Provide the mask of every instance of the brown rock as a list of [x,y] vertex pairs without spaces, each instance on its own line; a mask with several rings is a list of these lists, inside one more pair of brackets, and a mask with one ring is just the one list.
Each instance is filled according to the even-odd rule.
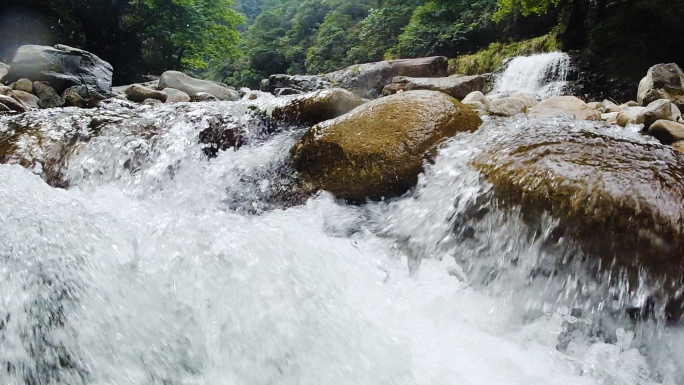
[[338,118],[321,123],[311,128],[292,149],[291,154],[294,167],[312,188],[328,190],[338,197],[355,202],[362,202],[367,198],[376,199],[401,194],[415,184],[422,169],[425,154],[441,141],[462,131],[475,131],[482,122],[474,111],[446,94],[434,91],[409,91],[369,102]]
[[272,119],[275,121],[293,124],[314,124],[337,117],[346,113],[363,104],[363,100],[354,96],[350,91],[338,88],[332,88],[294,97],[283,105],[275,108],[271,114]]
[[684,141],[684,124],[682,124],[667,120],[656,120],[648,129],[648,133],[657,138],[661,142],[665,144],[671,144],[680,141]]

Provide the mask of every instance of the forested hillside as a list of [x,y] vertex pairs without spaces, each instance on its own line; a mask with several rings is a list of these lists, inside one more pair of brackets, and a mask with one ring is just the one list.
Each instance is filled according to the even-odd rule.
[[[684,62],[684,0],[319,0],[88,0],[20,0],[3,9],[0,24],[5,32],[0,37],[0,60],[6,60],[16,46],[28,43],[49,44],[62,43],[84,48],[111,62],[115,68],[115,83],[130,82],[146,74],[158,74],[168,69],[179,69],[231,84],[254,86],[263,78],[274,73],[324,73],[353,64],[394,58],[444,55],[453,58],[475,53],[492,45],[489,51],[456,64],[454,70],[469,72],[490,70],[508,54],[539,50],[558,49],[573,52],[587,68],[603,74],[610,73],[610,78],[632,82],[643,74],[650,65],[661,62]],[[529,44],[507,45],[540,37]]]

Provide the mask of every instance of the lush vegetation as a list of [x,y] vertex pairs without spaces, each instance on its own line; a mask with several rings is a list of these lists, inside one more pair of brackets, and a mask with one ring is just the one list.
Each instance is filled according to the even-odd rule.
[[2,27],[5,32],[0,37],[0,55],[7,59],[18,45],[29,43],[40,44],[53,44],[58,43],[77,46],[97,54],[112,64],[119,82],[129,81],[148,73],[159,73],[167,69],[200,70],[215,62],[221,62],[238,55],[237,46],[239,39],[238,26],[244,23],[244,17],[233,8],[233,0],[20,0],[9,6],[3,6]]
[[660,62],[684,62],[684,0],[87,0],[16,0],[4,9],[0,21],[6,33],[0,35],[0,60],[6,59],[12,47],[27,43],[49,44],[66,43],[94,52],[114,64],[118,82],[130,81],[144,74],[158,74],[167,69],[180,69],[235,85],[255,86],[262,78],[275,73],[325,73],[353,64],[394,58],[442,55],[450,57],[452,71],[467,73],[492,71],[506,58],[515,55],[559,49],[575,52],[590,67],[633,82],[652,64]]

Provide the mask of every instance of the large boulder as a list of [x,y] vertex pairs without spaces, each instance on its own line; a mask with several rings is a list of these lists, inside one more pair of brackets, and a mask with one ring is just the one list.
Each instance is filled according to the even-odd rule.
[[585,250],[593,256],[605,258],[605,265],[631,269],[636,277],[644,267],[654,273],[654,277],[667,276],[678,281],[676,288],[680,288],[684,264],[684,228],[681,223],[684,210],[684,157],[669,146],[658,144],[639,137],[619,136],[594,125],[550,122],[533,120],[525,123],[521,129],[524,135],[508,135],[493,139],[494,143],[473,162],[493,185],[499,199],[503,202],[522,206],[522,212],[540,219],[545,211],[561,221],[558,225],[559,236],[567,236],[586,246]]
[[678,108],[667,99],[660,99],[651,103],[644,109],[639,112],[636,117],[635,122],[644,125],[645,129],[647,129],[655,122],[659,120],[665,120],[676,121],[682,116]]
[[47,81],[59,93],[72,86],[85,84],[94,88],[100,94],[108,96],[112,82],[113,69],[110,64],[89,52],[62,45],[57,45],[53,47],[33,45],[24,45],[18,49],[11,64],[11,69],[8,77],[10,81],[15,81],[21,78],[26,78],[36,81]]
[[363,100],[354,96],[350,91],[338,88],[332,88],[294,97],[286,101],[282,105],[278,106],[271,112],[270,116],[273,121],[278,122],[292,124],[302,124],[311,125],[340,116],[363,104]]
[[661,142],[665,144],[671,144],[680,141],[684,141],[684,124],[682,124],[668,120],[658,120],[651,125],[648,129],[648,133],[657,138]]
[[531,118],[541,118],[565,115],[572,115],[579,120],[600,120],[601,116],[599,112],[591,108],[584,102],[578,98],[573,96],[561,96],[544,100],[534,107],[529,110],[528,115]]
[[285,95],[310,92],[330,88],[332,87],[330,79],[324,76],[310,75],[295,75],[275,74],[266,79],[263,80],[260,85],[260,90],[263,92],[268,92],[277,95]]
[[391,82],[393,78],[397,76],[420,77],[446,77],[448,74],[448,63],[446,57],[437,56],[433,57],[410,59],[402,59],[354,65],[342,70],[330,73],[326,75],[334,85],[351,91],[361,97],[374,97],[380,95],[384,86]]
[[403,85],[405,91],[416,90],[431,90],[443,92],[457,99],[462,100],[469,94],[476,91],[485,93],[489,91],[491,76],[483,75],[466,76],[458,75],[453,75],[448,77],[438,77],[434,78],[426,77],[417,77],[397,76],[392,79],[392,83]]
[[210,81],[203,80],[194,78],[177,71],[167,71],[160,77],[158,89],[171,88],[186,92],[192,99],[197,93],[202,92],[210,94],[220,100],[236,101],[240,99],[239,93],[226,87],[221,86]]
[[371,101],[338,118],[318,124],[305,133],[291,151],[293,165],[310,188],[328,190],[338,197],[354,202],[363,202],[366,198],[375,199],[401,194],[415,184],[422,169],[425,154],[443,140],[463,131],[476,131],[482,121],[474,111],[448,95],[439,92],[422,90],[406,92]]
[[684,108],[684,73],[677,64],[672,63],[668,64],[659,64],[652,67],[648,70],[647,76],[640,81],[638,92],[637,101],[641,106],[645,106],[659,99],[669,99],[680,108]]

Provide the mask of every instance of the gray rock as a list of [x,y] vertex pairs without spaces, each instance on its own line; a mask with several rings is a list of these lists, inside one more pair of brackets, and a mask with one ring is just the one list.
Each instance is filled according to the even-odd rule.
[[528,115],[531,118],[543,118],[556,116],[571,115],[576,119],[581,120],[600,120],[601,117],[599,112],[593,109],[580,99],[573,96],[561,96],[544,100],[536,106],[529,110]]
[[[260,87],[261,92],[268,92],[277,95],[277,91],[280,89],[289,89],[299,91],[298,93],[304,93],[331,88],[332,86],[331,80],[328,77],[315,75],[295,75],[275,74],[266,79],[262,80]],[[294,92],[289,94],[295,94]]]
[[214,102],[219,101],[219,99],[213,95],[209,93],[203,92],[198,92],[191,96],[191,102]]
[[379,95],[382,91],[384,86],[390,83],[393,78],[397,76],[418,77],[447,77],[448,62],[446,57],[438,56],[433,57],[410,59],[401,59],[355,65],[349,67],[345,69],[333,72],[326,75],[336,87],[347,89],[361,97],[374,97]]
[[397,76],[392,79],[392,83],[403,84],[405,91],[418,90],[430,90],[443,92],[457,99],[461,100],[474,91],[487,92],[490,84],[490,77],[483,75],[466,76],[456,75],[455,76],[432,78],[428,77],[415,77]]
[[8,77],[11,82],[23,78],[27,78],[37,81],[47,81],[59,93],[72,86],[85,84],[93,87],[99,93],[105,96],[109,95],[112,79],[113,70],[110,64],[89,52],[62,45],[57,45],[53,47],[33,45],[24,45],[19,48],[12,62]]
[[497,99],[491,100],[491,106],[489,112],[493,115],[509,117],[525,112],[525,103],[521,100],[517,98],[511,97],[504,98]]
[[226,100],[235,101],[241,99],[238,92],[209,81],[197,79],[177,71],[168,71],[163,74],[159,80],[159,89],[169,88],[173,88],[184,92],[192,98],[198,93],[208,93],[220,100]]
[[36,109],[40,108],[38,104],[38,103],[40,99],[36,96],[30,93],[23,91],[19,90],[15,90],[14,93],[23,103],[23,104],[32,109]]
[[651,125],[648,129],[648,133],[657,138],[661,142],[665,144],[671,144],[680,141],[684,141],[684,124],[682,124],[667,120],[658,120]]
[[40,98],[38,105],[42,108],[51,108],[60,107],[65,104],[65,100],[60,96],[57,93],[47,82],[36,81],[33,86],[35,94]]
[[129,100],[140,103],[144,102],[147,99],[156,99],[162,102],[166,102],[168,95],[164,92],[156,90],[143,86],[139,84],[133,84],[126,89],[126,94]]
[[70,105],[82,108],[90,108],[95,107],[103,100],[107,98],[96,91],[95,87],[79,85],[68,88],[63,92],[62,96]]
[[637,101],[641,106],[645,106],[659,99],[667,99],[671,101],[680,108],[684,108],[684,73],[677,64],[671,63],[669,64],[659,64],[652,67],[648,71],[647,76],[642,79],[639,85]]
[[182,91],[171,88],[165,88],[161,91],[167,94],[166,104],[167,103],[189,102],[190,100],[190,96],[186,93]]
[[4,63],[0,62],[0,82],[4,82],[5,79],[9,73],[10,69],[10,66]]
[[636,120],[637,124],[644,124],[644,128],[647,129],[657,120],[665,120],[676,121],[677,118],[675,110],[673,110],[671,101],[667,99],[660,99],[651,103],[637,115]]
[[18,80],[13,88],[15,90],[23,91],[29,93],[33,93],[33,84],[31,80],[24,78]]

